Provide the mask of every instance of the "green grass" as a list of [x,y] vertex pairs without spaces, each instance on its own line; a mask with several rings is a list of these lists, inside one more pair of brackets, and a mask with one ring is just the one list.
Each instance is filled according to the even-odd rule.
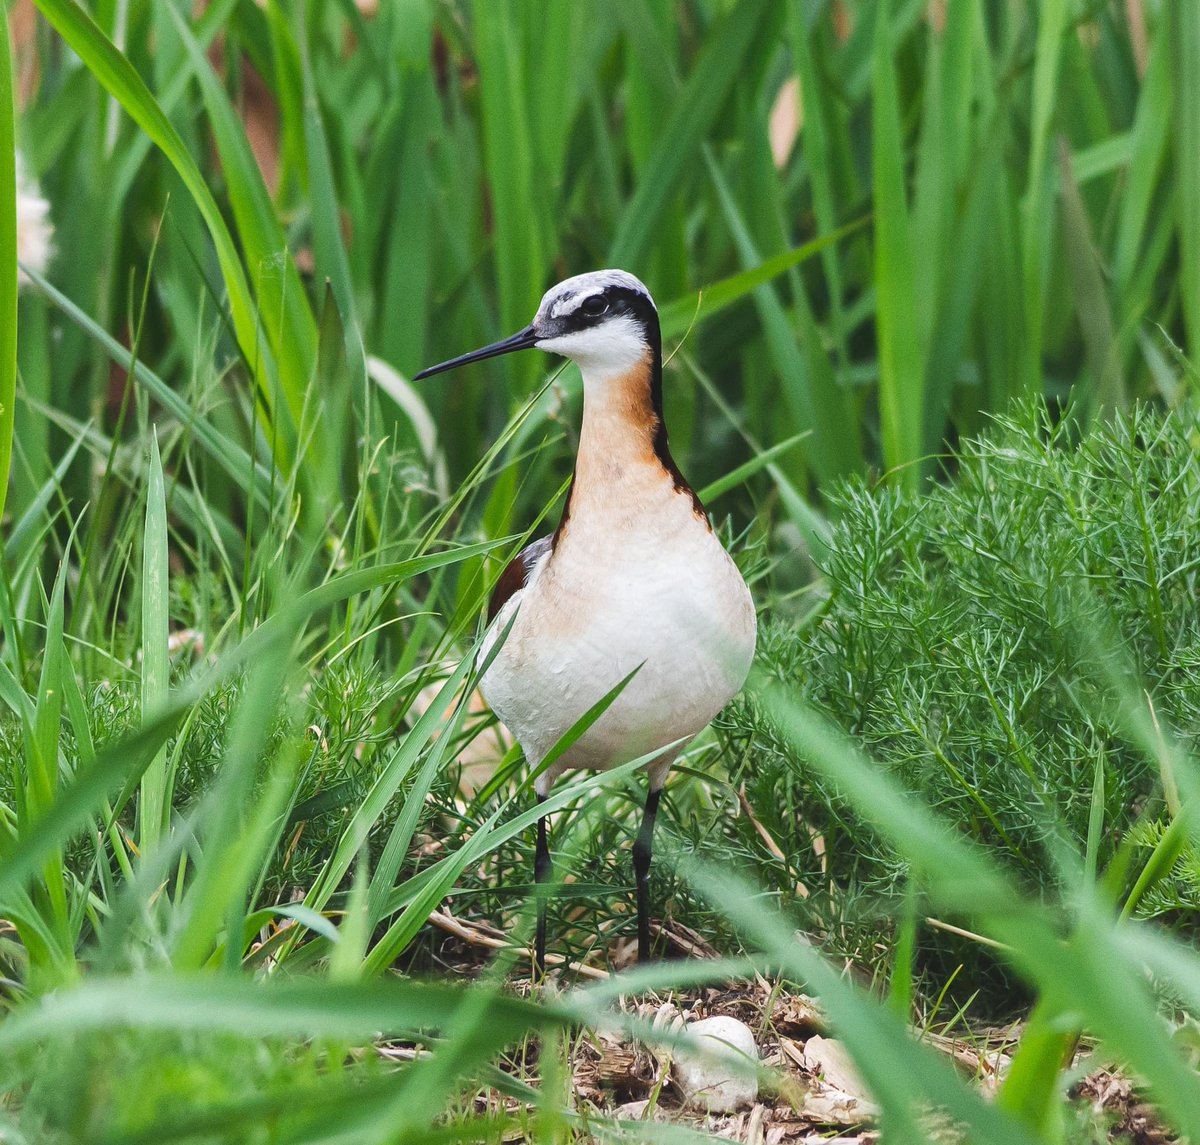
[[[57,267],[55,285],[107,329],[127,321],[131,267],[140,275],[158,243],[145,354],[162,376],[187,377],[198,358],[236,359],[258,389],[265,435],[286,471],[317,410],[307,395],[329,280],[344,330],[346,400],[363,414],[364,347],[405,373],[526,322],[543,288],[563,273],[616,261],[642,274],[664,304],[690,309],[697,290],[867,217],[873,225],[838,239],[799,270],[776,263],[778,278],[701,308],[691,339],[757,441],[814,433],[782,466],[791,483],[819,499],[821,482],[850,469],[886,468],[909,482],[934,472],[926,457],[1019,392],[1149,394],[1155,380],[1138,332],[1160,326],[1181,343],[1187,324],[1188,215],[1174,205],[1189,176],[1186,88],[1172,94],[1172,44],[1187,43],[1152,24],[1145,76],[1140,76],[1119,4],[1052,4],[1040,22],[1026,6],[949,5],[944,25],[914,4],[844,5],[845,21],[821,6],[765,5],[766,17],[697,1],[683,20],[664,2],[597,17],[569,4],[552,4],[547,15],[488,5],[392,5],[365,21],[343,5],[312,5],[302,21],[231,2],[211,8],[193,30],[174,5],[126,4],[124,60],[103,39],[113,15],[53,0],[41,6],[101,81],[67,70],[43,27],[45,74],[25,118],[26,147],[53,200],[70,191],[71,211],[55,213],[63,248],[82,253]],[[460,424],[444,443],[453,475],[463,475],[533,382],[537,366],[525,359],[489,365],[478,378],[432,383],[422,395],[438,416]],[[694,452],[702,481],[718,477],[749,454],[682,367],[670,388],[675,435]],[[42,400],[82,421],[112,401],[84,333],[68,328]],[[278,122],[276,188],[259,176],[237,110],[265,87]],[[793,70],[803,81],[804,126],[778,168],[767,144],[768,113]],[[521,493],[501,482],[490,509],[502,526],[539,507],[551,488],[544,465]],[[348,426],[310,441],[300,484],[329,485],[310,471],[339,468],[352,432]],[[1076,210],[1056,160],[1060,139],[1070,153],[1082,203]],[[397,408],[384,399],[382,427],[412,433]],[[222,27],[221,79],[202,50]],[[1181,292],[1171,291],[1176,236],[1182,259]],[[1095,249],[1110,278],[1071,252]],[[562,44],[552,68],[541,43]],[[23,508],[37,487],[18,482]],[[217,311],[229,321],[213,346]]]
[[[1200,1006],[1190,921],[1200,889],[1196,844],[1193,374],[1197,305],[1195,27],[1173,7],[1068,0],[1049,4],[649,0],[610,5],[453,0],[279,5],[34,1],[44,19],[16,59],[38,61],[15,132],[51,203],[59,256],[16,304],[10,195],[0,191],[0,1133],[38,1141],[348,1141],[697,1139],[585,1109],[567,1087],[572,1039],[620,995],[771,972],[816,992],[879,1099],[889,1137],[925,1141],[922,1108],[941,1105],[979,1142],[1074,1141],[1060,1061],[1081,1035],[1138,1075],[1177,1131],[1200,1135],[1200,1091],[1167,1019]],[[663,965],[531,1003],[504,986],[524,970],[512,949],[453,986],[427,981],[445,951],[426,918],[449,893],[456,914],[500,924],[520,944],[531,934],[531,799],[523,764],[470,705],[482,600],[503,560],[557,516],[579,421],[576,377],[531,354],[414,387],[415,370],[525,325],[545,288],[564,275],[616,263],[648,282],[663,312],[672,446],[751,579],[764,616],[759,683],[689,751],[663,811],[655,894],[731,959]],[[561,954],[598,964],[631,926],[627,847],[642,791],[630,769],[557,788],[552,846],[565,884],[551,906]],[[1032,1015],[995,1105],[909,1036],[907,1018],[938,1013],[971,980],[977,1009]],[[496,777],[472,797],[459,788],[459,758],[490,743]],[[770,126],[796,76],[803,113],[795,139]],[[0,67],[0,156],[12,141],[7,46]],[[381,1037],[430,1049],[413,1063],[376,1056]],[[857,987],[821,955],[848,956],[878,987]],[[977,933],[989,952],[925,926],[929,916]],[[744,778],[748,804],[784,857],[767,850],[737,796]],[[487,1114],[474,1098],[501,1093],[513,1107]],[[1144,60],[1129,22],[1147,22]]]
[[[1182,413],[1167,420],[1141,409],[1077,441],[1073,427],[1027,409],[960,454],[956,481],[922,497],[884,487],[848,486],[837,500],[842,509],[823,564],[823,594],[802,630],[778,621],[763,635],[759,663],[772,677],[798,690],[845,728],[903,787],[937,808],[1031,891],[1054,899],[1078,873],[1061,862],[1062,848],[1085,857],[1090,876],[1103,869],[1130,913],[1169,916],[1191,934],[1195,888],[1187,863],[1134,892],[1134,856],[1180,811],[1166,763],[1128,737],[1127,714],[1112,700],[1112,668],[1100,655],[1106,638],[1099,616],[1119,637],[1158,720],[1193,737],[1200,722],[1200,691],[1193,676],[1200,648],[1194,601],[1199,556],[1192,521],[1200,489],[1192,418]],[[877,907],[904,895],[910,862],[865,822],[847,814],[843,800],[774,729],[752,699],[731,709],[721,720],[742,749],[747,795],[771,834],[789,847],[775,880],[782,890],[801,882],[813,889],[813,922],[854,894]],[[793,826],[798,820],[825,840],[822,857]]]
[[0,262],[4,268],[0,278],[0,383],[0,520],[3,516],[7,498],[15,415],[16,393],[17,232],[14,106],[10,43],[7,27],[0,48],[0,153],[3,157],[3,168],[0,172],[0,184],[5,189],[0,196]]

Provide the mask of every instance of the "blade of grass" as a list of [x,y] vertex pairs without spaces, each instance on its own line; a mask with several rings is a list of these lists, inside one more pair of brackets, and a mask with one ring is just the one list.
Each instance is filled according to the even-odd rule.
[[[273,361],[259,338],[256,311],[233,240],[204,177],[177,132],[134,67],[103,32],[86,11],[69,0],[33,0],[39,10],[143,131],[150,135],[178,173],[205,222],[221,268],[239,348],[256,381],[262,406],[275,417],[284,416],[275,403],[277,384],[295,385],[294,379],[277,377]],[[290,469],[290,459],[283,436],[274,438],[280,450],[280,462],[285,471]],[[287,404],[298,403],[302,398],[291,398]]]
[[356,593],[401,582],[407,578],[479,556],[512,542],[506,538],[343,574],[303,594],[277,612],[234,647],[225,652],[209,672],[175,693],[168,708],[132,735],[97,752],[95,766],[77,775],[39,819],[39,831],[22,833],[10,848],[0,849],[0,896],[21,883],[92,816],[105,797],[121,784],[132,789],[162,743],[173,733],[188,711],[216,683],[262,657],[278,640],[288,638],[297,619],[304,619]]
[[986,211],[990,189],[986,187],[987,167],[985,163],[972,179],[946,256],[948,263],[942,274],[942,290],[925,369],[925,405],[924,448],[930,459],[944,450],[946,420],[951,416],[954,393],[970,348],[969,341],[970,327],[981,303],[980,282],[985,250],[992,222]]
[[[314,510],[310,513],[316,519],[318,532],[327,531],[330,522],[338,519],[345,505],[354,501],[354,491],[348,488],[344,452],[347,443],[359,435],[354,433],[356,394],[351,378],[352,370],[347,356],[349,344],[355,343],[361,355],[361,342],[352,331],[348,331],[331,283],[327,280],[321,312],[312,400],[304,426],[305,443],[322,443],[313,453],[311,466]],[[356,547],[361,548],[361,536],[356,539]]]
[[1162,177],[1175,113],[1172,61],[1173,37],[1164,33],[1154,38],[1148,65],[1139,96],[1132,131],[1125,186],[1120,202],[1112,269],[1115,299],[1124,300],[1152,220],[1151,207]]
[[[398,98],[390,134],[382,134],[367,173],[368,184],[376,187],[371,200],[388,205],[387,216],[379,222],[386,234],[380,253],[381,259],[376,310],[378,317],[370,343],[373,351],[411,376],[424,364],[433,290],[413,290],[411,284],[436,282],[434,257],[436,249],[434,222],[435,178],[431,166],[428,142],[441,128],[439,98],[429,66],[423,66],[406,79],[404,93]],[[394,167],[406,173],[399,182],[394,178]]]
[[83,434],[75,434],[51,474],[28,503],[20,517],[9,530],[3,546],[3,558],[10,568],[16,568],[23,564],[34,552],[42,535],[42,522],[50,504],[56,495],[62,495],[64,478],[85,439]]
[[348,259],[342,237],[342,226],[329,145],[319,104],[308,35],[307,4],[302,2],[293,6],[292,32],[295,39],[288,38],[277,7],[268,9],[280,47],[297,60],[302,84],[305,152],[308,163],[308,182],[313,220],[313,243],[317,275],[329,282],[343,323],[346,346],[344,358],[348,371],[352,395],[361,396],[365,387],[365,354]]
[[[150,136],[144,133],[124,143],[120,153],[114,156],[115,164],[112,181],[115,196],[121,201],[125,199],[153,143]],[[217,35],[228,26],[231,14],[237,5],[237,0],[217,0],[207,6],[191,30],[193,40],[198,43],[202,51],[208,51]],[[163,111],[168,115],[174,112],[186,92],[192,77],[188,68],[178,68],[171,76],[167,85],[160,90],[159,103]],[[177,16],[173,5],[165,5],[173,22]]]
[[[156,432],[152,433],[143,543],[142,586],[142,622],[141,711],[144,724],[165,706],[169,691],[169,591],[167,523],[164,479]],[[156,754],[142,776],[138,802],[139,850],[144,856],[156,848],[169,821],[171,781],[168,772],[165,745]]]
[[1022,387],[1026,394],[1035,394],[1042,390],[1043,313],[1048,267],[1049,243],[1053,225],[1052,185],[1053,169],[1046,162],[1049,129],[1056,102],[1056,92],[1067,13],[1065,0],[1047,0],[1037,8],[1037,36],[1035,45],[1028,176],[1022,205],[1022,246],[1023,288],[1025,295],[1025,358]]
[[[494,200],[496,277],[501,324],[505,330],[515,330],[527,323],[541,296],[548,261],[544,241],[551,232],[535,167],[537,160],[527,99],[533,77],[526,73],[527,54],[521,50],[519,8],[510,4],[478,0],[472,5],[479,71],[483,138],[488,187]],[[508,376],[530,382],[537,367],[525,361]]]
[[[946,1109],[956,1121],[972,1130],[972,1139],[995,1145],[1033,1145],[1034,1139],[1008,1115],[987,1102],[939,1055],[912,1040],[905,1022],[882,1002],[876,1000],[828,964],[809,943],[796,941],[793,925],[773,912],[753,885],[712,865],[691,861],[679,872],[759,949],[772,965],[819,996],[834,1028],[845,1043],[871,1093],[883,1108],[882,1128],[887,1139],[921,1144],[934,1140],[921,1125],[919,1113],[926,1103]],[[614,981],[579,990],[567,1000],[594,1020],[612,992],[665,985],[670,975],[661,968],[645,968]]]
[[[819,561],[829,552],[830,524],[799,492],[779,467],[772,462],[766,468],[778,491],[781,502],[790,519],[799,531],[810,553]],[[762,445],[745,430],[738,416],[725,400],[719,389],[688,355],[684,354],[683,360],[698,380],[712,402],[756,454],[764,451]]]
[[8,1055],[37,1046],[49,1038],[117,1028],[208,1031],[216,1030],[261,1037],[329,1037],[370,1043],[382,1032],[400,1034],[423,1027],[442,1028],[468,998],[480,993],[495,1022],[501,1042],[520,1037],[525,1030],[547,1022],[562,1024],[567,1018],[558,1007],[543,1000],[525,1001],[497,991],[483,993],[444,985],[405,980],[347,984],[303,979],[260,982],[238,977],[143,974],[120,979],[95,979],[73,989],[61,991],[7,1019],[0,1029],[0,1048]]
[[1086,403],[1092,414],[1109,414],[1125,406],[1125,388],[1115,350],[1113,326],[1108,297],[1084,201],[1073,178],[1070,148],[1064,136],[1059,136],[1059,163],[1064,242],[1073,281],[1076,312],[1082,333],[1091,382]]
[[[340,886],[373,829],[409,774],[419,754],[439,731],[446,712],[470,671],[471,657],[464,657],[440,687],[438,694],[389,756],[378,776],[365,793],[305,898],[305,906],[320,911]],[[391,878],[379,877],[372,881],[368,909],[370,918],[375,922],[382,914],[380,897],[390,890]],[[400,868],[397,862],[391,876]]]
[[[623,39],[622,136],[614,138],[608,123],[608,113],[599,106],[605,98],[601,82],[595,83],[591,105],[597,174],[588,180],[595,183],[597,197],[605,196],[605,219],[619,220],[625,199],[620,172],[629,165],[635,186],[658,155],[663,109],[671,106],[680,89],[680,60],[685,36],[682,27],[666,6],[616,5],[611,9]],[[654,240],[642,265],[643,275],[663,297],[677,296],[688,288],[689,251],[686,233],[687,197],[677,196],[665,206],[654,231]]]
[[1174,142],[1179,191],[1178,223],[1181,265],[1180,284],[1184,328],[1186,332],[1188,349],[1194,357],[1200,345],[1200,219],[1193,207],[1200,199],[1200,6],[1183,4],[1169,6],[1166,15],[1170,42],[1173,48],[1174,116]]
[[[24,740],[26,767],[24,790],[18,789],[18,837],[39,832],[55,803],[60,784],[60,735],[64,688],[60,679],[72,670],[63,644],[64,600],[69,564],[64,558],[49,599],[45,601],[46,623],[45,647],[34,706],[32,727],[26,726]],[[34,890],[35,908],[51,941],[32,954],[34,974],[42,976],[43,985],[70,978],[74,961],[67,892],[65,849],[60,843],[46,849],[39,883]],[[39,961],[39,953],[45,956],[46,962]]]
[[925,807],[903,793],[893,779],[872,766],[821,717],[774,689],[768,702],[789,739],[906,857],[934,902],[972,918],[975,928],[1007,946],[1006,956],[1033,984],[1061,1024],[1086,1027],[1145,1077],[1177,1127],[1187,1133],[1200,1126],[1200,1082],[1172,1045],[1144,981],[1143,968],[1123,954],[1110,908],[1088,893],[1071,900],[1066,915],[1076,920],[1063,937],[1063,911],[1021,896],[979,848],[957,837]]
[[300,277],[243,126],[190,26],[173,5],[166,5],[200,87],[218,152],[243,252],[254,281],[263,328],[278,359],[284,397],[289,405],[291,424],[300,425],[303,401],[316,352],[316,326]]
[[777,458],[788,450],[795,447],[808,434],[797,434],[757,454],[749,461],[737,467],[715,481],[705,486],[697,494],[705,504],[742,484],[755,474],[771,465]]
[[[368,973],[382,973],[403,950],[426,922],[430,913],[446,895],[463,870],[480,860],[504,841],[577,796],[579,792],[566,789],[541,801],[535,806],[497,830],[497,825],[512,799],[503,802],[461,848],[438,864],[436,876],[431,875],[373,948],[365,964]],[[553,764],[611,705],[636,673],[636,668],[595,703],[563,734],[530,777],[530,781]],[[609,782],[615,782],[650,762],[659,755],[662,749],[657,750],[601,774]],[[410,824],[405,824],[397,852],[407,850],[416,817]],[[441,737],[440,746],[452,738],[453,726]],[[430,756],[431,764],[440,763],[441,753],[437,750]],[[460,703],[457,718],[461,719],[467,705]],[[417,798],[424,798],[419,780],[415,793]],[[400,835],[402,824],[398,819],[395,833]]]
[[1060,1075],[1078,1038],[1078,1031],[1065,1025],[1057,1008],[1041,1000],[1033,1009],[1012,1058],[1012,1063],[997,1096],[997,1105],[1025,1123],[1045,1142],[1061,1142],[1063,1138],[1063,1113],[1059,1096]]
[[758,265],[709,284],[693,295],[689,294],[664,305],[660,311],[660,324],[664,340],[681,337],[694,327],[746,297],[784,272],[810,259],[817,254],[829,252],[842,239],[862,229],[871,220],[865,216],[784,253],[762,260]]
[[924,386],[925,347],[921,344],[912,232],[908,213],[899,104],[888,3],[877,5],[872,82],[872,156],[879,369],[879,404],[884,462],[901,484],[914,489],[920,480],[920,468],[914,464],[922,455],[925,401]]
[[608,256],[610,266],[636,268],[651,245],[657,223],[703,141],[711,129],[747,59],[756,37],[773,42],[775,29],[783,14],[783,6],[768,0],[746,0],[726,12],[705,39],[703,49],[663,123],[660,144],[654,158],[641,174],[635,192],[624,208]]
[[[202,965],[216,947],[217,937],[244,894],[261,859],[256,844],[264,840],[271,821],[281,813],[285,796],[279,768],[273,769],[273,777],[258,789],[263,758],[299,634],[298,617],[292,609],[275,615],[283,619],[269,648],[250,665],[216,782],[204,801],[199,849],[204,861],[198,861],[196,878],[189,887],[176,926],[172,952],[172,966],[190,971]],[[289,754],[286,746],[277,754],[283,758]],[[241,930],[240,918],[230,934]]]
[[11,52],[9,30],[5,19],[5,28],[0,40],[0,521],[4,514],[12,455],[17,366],[17,231],[16,206],[16,152]]
[[[832,236],[837,230],[838,212],[829,134],[831,127],[826,88],[816,66],[812,42],[814,31],[807,23],[805,5],[790,2],[787,6],[788,18],[787,31],[800,86],[799,97],[802,117],[801,140],[819,232],[823,236]],[[830,295],[834,333],[840,363],[847,362],[843,277],[841,263],[834,248],[822,248],[822,264]]]
[[265,505],[265,491],[270,483],[270,472],[236,442],[218,430],[165,381],[125,348],[77,305],[38,273],[29,271],[33,284],[58,308],[100,345],[108,357],[121,368],[130,371],[134,379],[141,385],[192,434],[242,492],[259,500]]
[[[775,291],[768,283],[754,287],[754,296],[772,358],[780,374],[780,387],[793,413],[792,423],[802,433],[812,433],[809,463],[816,474],[826,480],[853,470],[860,463],[861,451],[857,439],[856,424],[848,415],[847,404],[830,371],[824,349],[814,343],[815,326],[806,323],[804,348],[797,344],[797,336]],[[706,148],[706,162],[726,219],[744,263],[759,265],[761,261],[748,228],[726,178]]]
[[931,20],[928,35],[930,57],[926,66],[926,88],[922,102],[922,117],[914,182],[911,228],[918,279],[927,284],[917,300],[921,319],[920,343],[928,345],[935,325],[935,311],[946,291],[946,280],[953,271],[955,226],[961,182],[967,166],[971,137],[972,80],[975,23],[979,14],[976,0],[965,0],[947,7],[943,26]]

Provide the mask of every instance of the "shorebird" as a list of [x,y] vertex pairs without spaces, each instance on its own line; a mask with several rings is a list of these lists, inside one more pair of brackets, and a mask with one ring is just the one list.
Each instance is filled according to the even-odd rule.
[[[648,795],[633,851],[638,917],[638,960],[650,956],[648,887],[654,825],[667,772],[680,753],[742,687],[755,649],[756,615],[749,591],[735,564],[713,532],[704,507],[671,456],[663,413],[661,333],[656,306],[644,284],[628,272],[609,269],[568,278],[546,292],[531,324],[510,337],[424,370],[416,379],[531,347],[567,357],[580,366],[584,392],[583,416],[572,484],[557,531],[528,545],[505,567],[490,598],[483,656],[507,627],[507,635],[480,682],[484,698],[517,740],[534,772],[559,740],[589,709],[631,673],[635,673],[603,714],[569,749],[534,778],[537,801],[543,803],[555,779],[566,769],[602,770],[660,750],[648,766]],[[545,814],[538,821],[534,877],[540,885],[551,873]],[[544,897],[538,907],[534,968],[544,969],[546,935]]]

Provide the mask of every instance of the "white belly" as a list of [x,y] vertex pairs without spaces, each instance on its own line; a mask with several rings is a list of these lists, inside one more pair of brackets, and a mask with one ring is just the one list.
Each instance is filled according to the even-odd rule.
[[565,768],[604,769],[681,740],[649,765],[652,784],[658,786],[682,745],[702,730],[740,688],[749,670],[755,643],[755,615],[749,591],[728,554],[685,498],[675,498],[670,512],[656,519],[656,527],[622,531],[619,544],[575,525],[556,551],[536,566],[525,588],[509,600],[496,619],[489,645],[517,611],[512,629],[481,682],[485,698],[521,744],[534,767],[582,715],[635,668],[639,670],[596,723],[536,781],[542,795]]

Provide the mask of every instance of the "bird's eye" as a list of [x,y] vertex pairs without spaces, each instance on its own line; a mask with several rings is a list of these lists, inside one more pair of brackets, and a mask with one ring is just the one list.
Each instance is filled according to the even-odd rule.
[[580,307],[580,312],[587,317],[598,317],[607,312],[609,305],[607,301],[600,295],[593,295],[583,301]]

